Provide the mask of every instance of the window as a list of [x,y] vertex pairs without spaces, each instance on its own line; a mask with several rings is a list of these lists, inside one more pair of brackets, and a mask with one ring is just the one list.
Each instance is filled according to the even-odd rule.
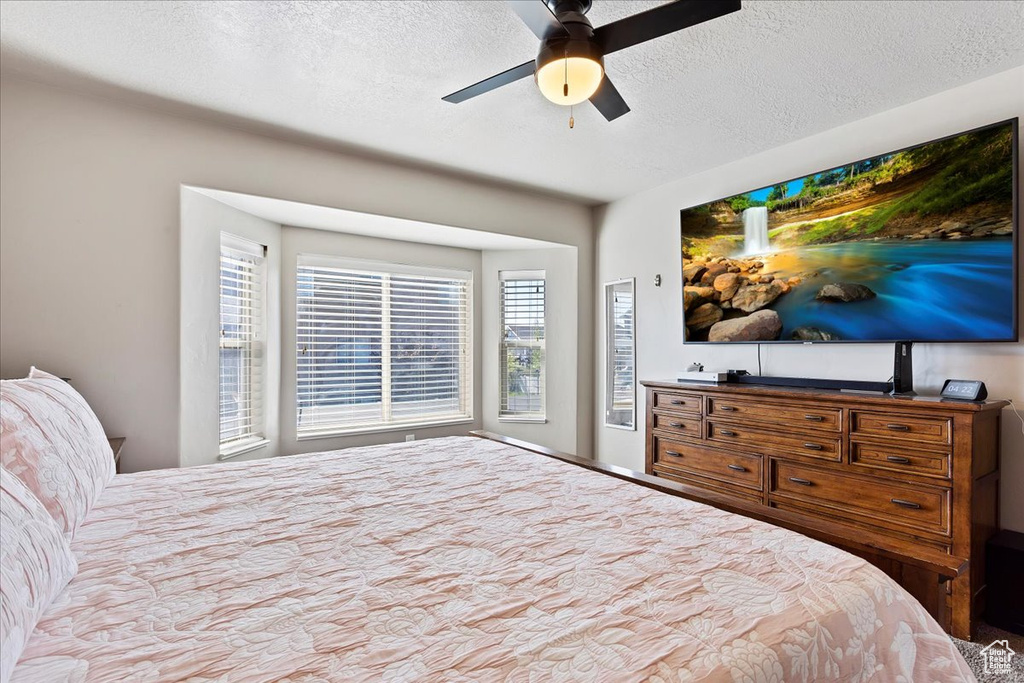
[[391,264],[346,261],[300,254],[297,273],[297,432],[300,438],[397,427],[472,420],[470,312],[471,273],[409,267]]
[[500,362],[500,395],[499,418],[512,420],[543,421],[545,416],[545,273],[541,271],[500,272],[500,315],[501,333]]
[[219,340],[219,441],[221,455],[247,449],[264,441],[262,398],[263,378],[265,247],[221,232],[219,308],[220,327]]
[[605,284],[606,365],[605,386],[605,425],[633,430],[635,426],[635,321],[634,317],[635,283],[633,278]]

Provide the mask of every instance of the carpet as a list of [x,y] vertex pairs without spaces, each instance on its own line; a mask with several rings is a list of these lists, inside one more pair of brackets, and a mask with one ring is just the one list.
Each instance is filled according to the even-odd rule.
[[[955,645],[970,667],[980,683],[1024,683],[1024,636],[1014,634],[983,623],[979,625],[976,640],[972,642],[952,638]],[[995,640],[1007,640],[1011,649],[1016,653],[1011,660],[1012,667],[1010,675],[1000,674],[984,674],[984,667],[985,662],[981,651]]]

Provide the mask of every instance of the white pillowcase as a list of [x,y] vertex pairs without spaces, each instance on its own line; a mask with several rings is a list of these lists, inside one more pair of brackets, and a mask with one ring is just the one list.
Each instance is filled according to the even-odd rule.
[[0,464],[19,477],[45,507],[69,540],[116,471],[112,452],[101,424],[85,400],[70,384],[52,375],[33,368],[26,379],[0,381]]
[[0,466],[0,602],[0,683],[7,683],[18,659],[42,614],[76,574],[77,563],[61,530],[42,504],[19,478]]

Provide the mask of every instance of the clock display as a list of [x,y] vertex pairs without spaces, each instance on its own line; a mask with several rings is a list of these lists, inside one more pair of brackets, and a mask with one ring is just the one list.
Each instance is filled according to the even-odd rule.
[[941,392],[941,397],[963,400],[982,400],[988,396],[983,382],[976,380],[960,380],[950,379],[945,382]]

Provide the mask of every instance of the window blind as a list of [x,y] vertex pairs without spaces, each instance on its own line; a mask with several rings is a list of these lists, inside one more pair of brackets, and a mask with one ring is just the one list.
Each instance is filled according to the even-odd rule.
[[500,272],[500,313],[501,335],[500,362],[500,394],[499,417],[528,419],[543,419],[545,415],[545,334],[545,276],[543,272]]
[[264,246],[222,233],[220,253],[220,280],[219,399],[219,436],[221,453],[262,439],[264,435],[262,403],[263,372]]
[[334,261],[323,257],[300,255],[297,272],[297,434],[307,436],[472,419],[470,328],[471,273],[405,267],[397,265]]

